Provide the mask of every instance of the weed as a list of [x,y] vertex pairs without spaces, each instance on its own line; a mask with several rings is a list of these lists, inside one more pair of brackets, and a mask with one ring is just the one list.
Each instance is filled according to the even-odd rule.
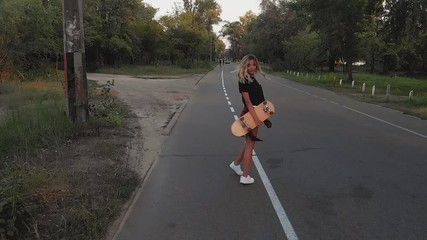
[[27,200],[26,194],[22,189],[22,177],[24,173],[19,165],[9,165],[6,163],[1,163],[2,172],[0,172],[1,176],[0,204],[0,239],[16,239],[20,235],[25,235],[25,233],[29,231],[30,222],[32,221],[30,204]]
[[93,118],[95,118],[92,123],[99,124],[117,126],[122,125],[124,120],[120,112],[120,107],[115,98],[112,94],[112,89],[114,85],[114,80],[108,81],[107,80],[107,84],[103,85],[98,95],[98,99],[95,91],[90,91],[95,99],[95,102],[89,105],[89,110]]

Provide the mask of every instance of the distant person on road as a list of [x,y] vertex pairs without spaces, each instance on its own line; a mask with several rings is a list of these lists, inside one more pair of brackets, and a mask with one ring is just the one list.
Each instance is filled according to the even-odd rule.
[[[241,116],[248,112],[252,115],[257,125],[262,124],[255,112],[254,107],[261,103],[265,100],[262,87],[255,78],[255,73],[261,73],[265,78],[265,74],[262,71],[259,61],[254,55],[250,54],[245,56],[244,56],[238,66],[237,72],[237,76],[239,80],[239,91],[241,94],[244,107],[240,115]],[[234,161],[230,164],[230,168],[235,171],[236,174],[240,175],[240,183],[245,184],[250,184],[254,183],[254,179],[249,174],[253,163],[252,154],[256,141],[262,141],[257,138],[258,131],[258,127],[256,127],[249,132],[245,137],[245,143]],[[269,129],[272,125],[271,121],[265,119],[264,123]],[[243,172],[241,168],[241,163],[243,163]]]

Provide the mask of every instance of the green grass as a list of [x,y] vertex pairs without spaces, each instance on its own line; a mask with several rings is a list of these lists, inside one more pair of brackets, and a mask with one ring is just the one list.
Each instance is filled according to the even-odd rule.
[[[364,82],[366,87],[366,92],[370,91],[374,85],[378,94],[386,94],[387,85],[390,84],[391,94],[399,96],[408,96],[410,91],[414,90],[414,96],[427,96],[427,80],[396,76],[394,77],[377,74],[361,73],[353,73],[354,87],[354,91],[361,91]],[[300,73],[299,77],[298,75],[282,72],[279,74],[287,78],[307,84],[317,86],[329,88],[336,88],[338,87],[351,89],[351,82],[346,82],[346,77],[342,72],[330,73],[325,72],[315,73]],[[343,84],[341,87],[338,80],[343,79]]]
[[[121,158],[125,156],[122,147],[110,144],[101,148],[91,149],[93,153],[102,158],[111,158],[118,161],[113,165],[91,164],[91,171],[78,174],[71,170],[67,159],[52,160],[69,138],[76,141],[79,136],[96,138],[100,127],[111,129],[116,126],[122,126],[124,122],[125,106],[114,98],[110,93],[111,86],[104,86],[102,93],[95,90],[97,85],[90,83],[91,102],[98,113],[102,113],[100,117],[91,116],[91,121],[84,125],[72,123],[66,113],[66,101],[61,81],[25,81],[21,83],[6,81],[0,82],[0,160],[0,239],[36,239],[36,231],[42,234],[42,239],[59,239],[72,237],[76,239],[102,239],[109,225],[119,212],[122,205],[128,198],[139,182],[139,176],[125,166]],[[54,220],[55,224],[46,222],[46,218]],[[98,173],[95,167],[100,167],[102,175]],[[99,144],[105,144],[105,140],[99,140]],[[55,152],[54,156],[49,156]]]
[[72,129],[72,124],[65,113],[66,102],[62,90],[55,88],[38,89],[30,88],[25,85],[13,87],[10,83],[6,88],[3,84],[2,88],[5,93],[0,95],[0,100],[6,109],[6,115],[1,118],[0,123],[0,157],[5,157],[9,155],[25,155],[33,152],[34,150],[60,143]]
[[[427,119],[427,79],[414,78],[397,76],[392,76],[359,72],[353,72],[354,88],[351,82],[346,81],[346,76],[341,72],[329,73],[331,72],[321,72],[311,73],[287,71],[288,72],[280,72],[272,73],[302,83],[327,89],[340,93],[346,94],[356,99],[373,103],[379,104],[396,109],[400,110],[406,113],[417,116],[423,119]],[[390,94],[388,98],[386,97],[387,85],[390,85]],[[413,90],[413,98],[409,99],[409,92]],[[372,89],[375,85],[375,95],[372,97]],[[364,83],[365,85],[365,92],[362,91]],[[340,85],[340,79],[342,79],[342,85]]]
[[119,68],[102,68],[96,71],[100,73],[113,74],[129,75],[136,76],[150,76],[154,75],[159,76],[183,76],[197,74],[204,74],[209,71],[213,69],[213,67],[209,65],[187,69],[182,68],[178,66],[166,65],[148,65],[140,66],[128,65],[124,65]]

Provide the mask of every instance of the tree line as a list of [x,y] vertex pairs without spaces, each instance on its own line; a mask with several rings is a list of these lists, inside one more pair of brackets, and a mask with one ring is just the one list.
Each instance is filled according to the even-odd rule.
[[231,44],[229,53],[231,57],[236,59],[250,52],[255,54],[279,71],[285,69],[310,71],[324,67],[331,71],[335,71],[338,63],[343,63],[348,74],[348,80],[352,79],[352,64],[359,61],[365,61],[369,71],[390,74],[398,71],[410,74],[426,72],[427,56],[427,0],[421,0],[285,0],[262,0],[261,7],[261,13],[257,16],[250,12],[240,18],[240,21],[228,23],[222,28],[222,34],[227,37]]
[[[248,53],[253,53],[276,70],[287,69],[313,71],[320,68],[335,71],[339,63],[344,66],[351,81],[353,63],[361,60],[365,62],[371,72],[394,73],[398,71],[412,74],[426,71],[427,49],[427,0],[262,0],[260,5],[261,13],[257,15],[250,11],[235,22],[228,22],[222,27],[221,36],[229,40],[230,46],[225,52],[225,45],[213,31],[212,26],[221,22],[221,8],[215,0],[186,0],[176,3],[172,12],[155,20],[156,9],[140,0],[83,0],[86,61],[89,70],[105,66],[119,66],[123,64],[157,64],[166,63],[188,68],[196,65],[207,64],[219,58],[228,57],[236,60]],[[54,63],[61,64],[63,56],[63,33],[62,0],[0,0],[0,73],[15,71],[25,72],[49,67]]]
[[[224,50],[225,45],[213,31],[212,26],[220,22],[221,7],[213,0],[182,0],[182,4],[176,4],[173,12],[155,20],[156,9],[140,0],[83,0],[84,22],[85,50],[88,69],[94,69],[105,66],[119,66],[123,64],[155,64],[166,62],[188,68],[196,65],[207,64],[218,56]],[[1,0],[0,5],[0,72],[20,71],[24,73],[49,67],[54,63],[61,63],[63,56],[63,31],[62,0]]]

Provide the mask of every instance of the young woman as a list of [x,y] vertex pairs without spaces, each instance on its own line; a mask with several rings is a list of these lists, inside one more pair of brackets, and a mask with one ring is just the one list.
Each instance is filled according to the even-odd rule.
[[[258,125],[262,123],[257,116],[253,107],[265,101],[262,87],[255,78],[255,74],[258,73],[264,74],[258,60],[254,55],[250,54],[243,57],[237,69],[239,82],[239,92],[241,93],[244,106],[241,116],[249,111]],[[249,175],[252,165],[252,153],[256,141],[262,141],[257,138],[258,130],[258,126],[245,136],[245,144],[234,161],[230,164],[230,168],[235,171],[236,174],[240,175],[240,183],[245,184],[250,184],[254,183],[254,179]],[[272,126],[271,121],[267,120],[263,123],[269,128]],[[243,172],[241,169],[241,163],[243,163]]]

